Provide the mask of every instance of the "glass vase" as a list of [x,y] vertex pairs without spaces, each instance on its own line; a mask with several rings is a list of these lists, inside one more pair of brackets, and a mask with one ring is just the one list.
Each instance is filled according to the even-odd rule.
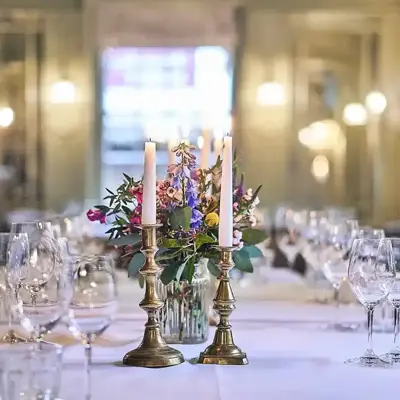
[[174,281],[165,286],[159,281],[158,293],[161,299],[165,302],[163,307],[160,311],[159,317],[162,335],[167,343],[172,344],[195,344],[207,341],[209,332],[209,309],[211,299],[210,290],[210,275],[207,266],[207,259],[201,259],[195,266],[195,273],[191,284],[186,281]]

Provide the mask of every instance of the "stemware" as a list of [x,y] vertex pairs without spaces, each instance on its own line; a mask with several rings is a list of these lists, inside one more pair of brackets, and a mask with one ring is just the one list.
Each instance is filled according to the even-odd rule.
[[92,353],[92,345],[96,338],[99,336],[108,328],[117,309],[117,295],[113,259],[108,256],[92,255],[94,256],[83,256],[76,258],[72,284],[73,290],[73,295],[67,322],[69,329],[77,338],[83,342],[85,349],[85,355],[86,399],[91,399],[91,375]]
[[391,359],[393,362],[398,363],[400,362],[400,346],[398,342],[399,329],[400,307],[400,238],[389,238],[392,246],[396,272],[396,278],[394,283],[388,295],[387,300],[394,309],[393,333],[393,347],[384,357]]
[[395,263],[391,241],[387,239],[356,239],[352,247],[349,263],[348,272],[348,281],[353,292],[359,301],[367,309],[368,343],[368,347],[365,353],[361,357],[350,359],[345,363],[358,364],[364,366],[385,366],[390,365],[391,361],[379,357],[374,353],[372,345],[373,321],[373,316],[375,307],[383,302],[387,297],[395,281],[396,276]]
[[[9,250],[10,234],[9,232],[1,232],[0,235],[0,299],[3,313],[7,316],[8,322],[8,332],[0,339],[0,343],[14,344],[20,342],[25,342],[25,340],[16,335],[12,327],[13,320],[12,315],[13,294],[10,287],[7,283],[7,266]],[[25,236],[25,243],[27,243],[27,239]]]
[[[330,226],[324,240],[323,247],[320,255],[322,266],[322,271],[327,279],[331,284],[334,290],[333,297],[336,310],[336,319],[339,312],[340,303],[339,294],[340,287],[347,276],[348,263],[351,247],[354,240],[357,236],[358,230],[358,224],[356,220],[348,220],[341,223]],[[352,324],[345,324],[334,321],[327,327],[336,330],[354,330],[356,327]]]
[[[54,326],[60,319],[65,311],[66,283],[68,279],[68,271],[67,264],[63,264],[61,256],[61,249],[54,233],[52,224],[48,222],[31,222],[27,223],[12,224],[11,236],[15,250],[20,255],[18,259],[8,265],[8,281],[16,293],[19,305],[15,309],[15,314],[24,328],[32,335],[31,340],[37,342],[42,341],[42,335]],[[28,238],[28,245],[17,245],[18,239],[23,234]]]
[[23,344],[0,346],[0,399],[7,400],[56,400],[60,391],[62,370],[62,347],[58,345],[44,346],[35,352],[30,343]]

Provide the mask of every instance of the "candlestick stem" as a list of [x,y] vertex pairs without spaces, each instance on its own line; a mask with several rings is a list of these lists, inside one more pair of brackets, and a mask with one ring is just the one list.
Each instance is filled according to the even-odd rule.
[[157,225],[153,224],[142,225],[142,246],[141,250],[145,257],[145,262],[143,266],[139,271],[145,280],[145,294],[144,298],[138,305],[147,313],[148,319],[145,328],[143,339],[139,347],[127,353],[124,357],[123,361],[124,365],[154,368],[173,366],[184,362],[183,356],[179,351],[168,346],[167,345],[161,335],[158,317],[158,313],[163,305],[163,301],[159,297],[157,293],[157,283],[158,277],[162,269],[155,261],[155,255],[158,249],[156,243],[156,231]]
[[197,361],[200,364],[236,365],[244,365],[248,364],[247,356],[240,348],[235,345],[229,319],[230,315],[235,309],[235,298],[230,283],[229,272],[234,265],[232,254],[235,249],[234,247],[225,247],[219,246],[220,254],[220,260],[219,265],[221,272],[219,279],[219,284],[214,301],[214,308],[217,312],[220,318],[215,334],[213,342],[205,351],[201,353]]

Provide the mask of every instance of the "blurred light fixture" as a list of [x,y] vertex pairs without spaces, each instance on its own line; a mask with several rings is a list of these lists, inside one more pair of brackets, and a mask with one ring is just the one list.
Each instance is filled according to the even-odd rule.
[[56,104],[70,104],[76,102],[76,88],[75,84],[68,80],[61,80],[54,83],[51,88],[50,95],[50,99],[51,103]]
[[379,115],[383,113],[387,106],[387,100],[384,94],[378,91],[373,91],[368,94],[367,95],[365,99],[365,104],[367,109],[371,114],[375,115]]
[[311,167],[311,172],[317,182],[321,183],[325,183],[329,177],[330,169],[329,162],[327,158],[323,155],[318,155],[313,159]]
[[281,83],[277,82],[265,82],[258,87],[257,92],[257,103],[261,106],[282,106],[285,102],[285,91],[284,87]]
[[14,113],[12,109],[8,107],[3,107],[5,108],[0,108],[0,127],[1,127],[5,128],[10,126],[14,120]]
[[339,124],[333,120],[328,119],[326,120],[317,121],[311,124],[307,127],[299,131],[298,138],[301,144],[308,148],[312,150],[320,150],[331,149],[335,147],[338,143],[342,136],[342,131]]
[[347,126],[361,126],[366,125],[368,114],[367,116],[367,111],[364,105],[360,103],[351,103],[345,106],[343,113],[343,120]]

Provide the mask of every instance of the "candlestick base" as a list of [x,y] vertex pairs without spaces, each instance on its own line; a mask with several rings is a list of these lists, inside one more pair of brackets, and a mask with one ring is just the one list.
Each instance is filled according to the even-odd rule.
[[214,301],[214,308],[218,313],[220,318],[214,338],[213,342],[204,352],[200,353],[197,363],[202,364],[233,365],[248,365],[247,355],[239,348],[235,345],[231,328],[229,321],[229,317],[235,308],[235,300],[229,279],[229,272],[233,265],[232,252],[236,249],[233,247],[219,247],[220,253],[220,261],[219,265],[221,270],[221,275],[219,279],[219,284]]

